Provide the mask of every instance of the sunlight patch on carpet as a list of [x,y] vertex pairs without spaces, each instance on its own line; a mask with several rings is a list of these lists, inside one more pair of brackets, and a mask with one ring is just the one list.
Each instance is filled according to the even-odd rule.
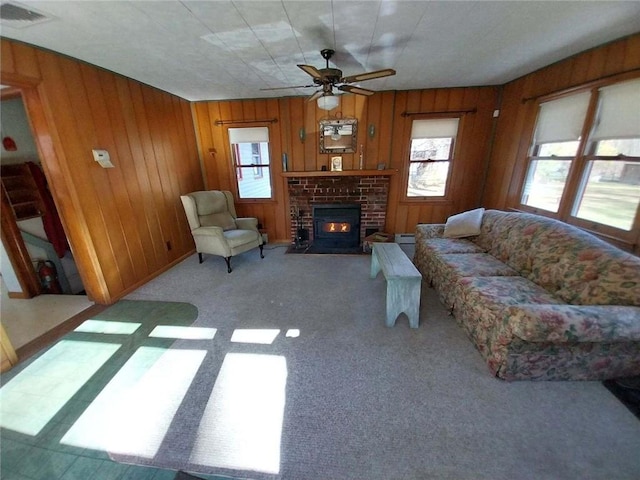
[[270,344],[271,345],[281,331],[278,329],[235,329],[230,340],[231,342],[236,343]]
[[190,463],[215,467],[271,473],[278,473],[280,469],[280,452],[286,393],[287,367],[286,359],[281,356],[253,354],[228,353],[225,357],[198,429],[196,440],[191,453]]
[[149,337],[164,338],[186,339],[191,340],[210,340],[214,338],[217,331],[217,328],[192,327],[188,326],[176,326],[162,325],[154,328],[149,335]]
[[94,320],[90,319],[85,321],[74,330],[76,332],[106,334],[133,334],[141,325],[141,323],[122,322],[114,321]]
[[150,458],[156,454],[182,401],[207,352],[200,350],[170,350],[154,347],[140,347],[112,379],[61,440],[62,444],[105,451],[112,453]]
[[28,435],[37,435],[47,424],[85,384],[101,366],[105,364],[121,346],[117,344],[66,340],[61,340],[16,376],[0,389],[0,426]]

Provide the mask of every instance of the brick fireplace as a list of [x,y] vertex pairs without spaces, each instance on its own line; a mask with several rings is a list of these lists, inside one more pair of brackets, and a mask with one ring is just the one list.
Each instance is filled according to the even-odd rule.
[[[313,243],[313,206],[321,204],[359,204],[361,208],[360,229],[360,239],[364,239],[368,230],[383,230],[385,225],[388,194],[390,181],[389,176],[381,175],[310,176],[288,176],[288,187],[291,222],[291,238],[295,240],[298,228],[303,228],[307,230],[309,237],[309,242]],[[301,224],[297,224],[299,211]]]

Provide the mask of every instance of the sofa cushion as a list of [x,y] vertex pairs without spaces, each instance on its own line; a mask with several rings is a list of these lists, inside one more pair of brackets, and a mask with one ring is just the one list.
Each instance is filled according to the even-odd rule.
[[463,239],[428,238],[417,241],[413,262],[420,271],[425,281],[429,282],[433,282],[434,275],[433,271],[434,267],[433,262],[437,260],[442,253],[458,253],[462,254],[469,253],[481,253],[484,251],[471,241]]
[[527,277],[566,302],[575,305],[631,305],[640,306],[640,259],[572,226],[549,220],[549,225],[541,231],[532,252],[532,268]]
[[474,243],[465,239],[456,239],[434,238],[423,241],[424,248],[432,253],[442,254],[465,253],[484,253],[483,249]]
[[[578,342],[609,342],[613,343],[635,341],[640,341],[640,310],[634,307],[622,306],[606,306],[546,305],[526,305],[509,306],[509,322],[514,335],[523,340],[530,342],[548,342],[555,343]],[[636,357],[640,362],[640,350]]]
[[464,303],[473,308],[477,307],[481,310],[502,309],[509,305],[530,304],[560,304],[561,301],[542,288],[529,280],[519,276],[489,276],[485,277],[462,277],[459,282],[461,286]]
[[519,276],[518,272],[486,253],[470,253],[468,254],[445,254],[433,257],[430,273],[433,286],[437,289],[441,300],[447,307],[453,307],[459,294],[456,293],[458,280],[463,277],[490,276]]
[[448,276],[463,277],[494,276],[519,276],[518,272],[489,254],[485,253],[472,253],[468,254],[444,254],[439,257],[446,266],[444,270]]
[[587,249],[580,251],[570,265],[565,261],[561,262],[562,266],[566,267],[566,272],[562,279],[562,286],[555,294],[564,299],[569,303],[577,305],[619,305],[640,306],[640,259],[628,253],[616,250]]
[[560,302],[546,291],[532,282],[522,277],[462,277],[458,283],[456,293],[459,297],[455,304],[455,318],[466,330],[480,352],[486,360],[491,370],[495,373],[500,371],[507,359],[509,346],[513,339],[513,335],[509,321],[508,307],[512,305],[527,304],[559,304]]
[[446,222],[443,236],[446,238],[461,238],[479,235],[483,215],[485,208],[479,208],[448,217]]

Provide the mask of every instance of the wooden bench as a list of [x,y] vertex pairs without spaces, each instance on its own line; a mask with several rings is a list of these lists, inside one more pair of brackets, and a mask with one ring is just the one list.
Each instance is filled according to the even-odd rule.
[[372,243],[371,278],[375,278],[381,269],[387,282],[386,313],[386,327],[394,327],[397,317],[403,312],[408,316],[410,328],[418,328],[422,276],[414,265],[402,250],[397,243]]

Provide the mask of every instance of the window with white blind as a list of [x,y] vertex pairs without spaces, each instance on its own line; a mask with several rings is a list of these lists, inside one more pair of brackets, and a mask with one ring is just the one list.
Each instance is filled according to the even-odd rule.
[[632,230],[640,201],[640,79],[601,88],[598,92],[598,105],[591,134],[586,148],[585,165],[572,211],[572,215],[580,219],[603,224],[626,231]]
[[521,202],[525,205],[542,209],[557,213],[566,184],[570,168],[578,152],[579,142],[590,99],[590,93],[586,92],[541,104],[538,116],[531,153],[529,160],[529,167],[522,194]]
[[640,78],[607,85],[540,104],[535,131],[528,159],[527,172],[521,194],[521,205],[554,213],[564,220],[625,239],[624,233],[640,230],[638,207],[640,203]]
[[409,162],[406,196],[410,198],[431,197],[445,197],[454,154],[455,142],[458,130],[459,118],[439,118],[437,119],[418,119],[413,121],[412,126]]
[[236,178],[239,198],[244,199],[259,199],[272,198],[272,192],[270,168],[269,141],[269,132],[267,127],[249,127],[247,128],[229,128],[228,132],[231,148],[232,160]]

